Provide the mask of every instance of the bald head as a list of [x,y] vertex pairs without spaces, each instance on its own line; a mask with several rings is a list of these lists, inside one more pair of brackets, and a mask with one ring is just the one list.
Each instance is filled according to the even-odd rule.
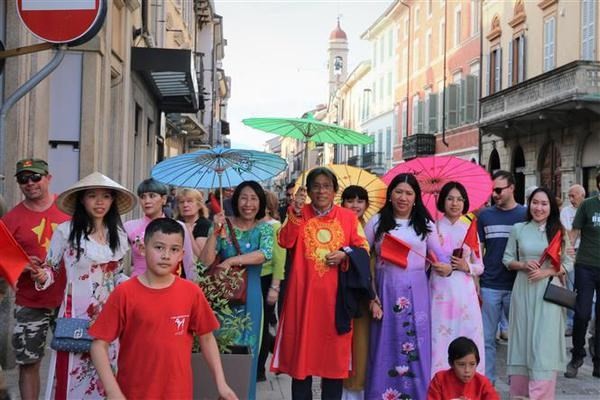
[[585,190],[582,186],[578,184],[574,184],[569,188],[568,195],[569,200],[573,206],[573,207],[578,208],[579,206],[585,198]]

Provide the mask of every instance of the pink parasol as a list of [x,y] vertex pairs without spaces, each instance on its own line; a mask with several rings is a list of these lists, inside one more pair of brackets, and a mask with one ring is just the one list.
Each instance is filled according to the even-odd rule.
[[432,156],[430,157],[420,157],[398,165],[386,173],[381,179],[388,185],[395,176],[401,173],[411,173],[415,175],[420,185],[424,203],[434,219],[438,219],[439,215],[436,206],[440,190],[448,181],[458,181],[466,188],[470,204],[469,211],[476,210],[486,203],[491,194],[493,184],[489,173],[478,164],[452,156]]

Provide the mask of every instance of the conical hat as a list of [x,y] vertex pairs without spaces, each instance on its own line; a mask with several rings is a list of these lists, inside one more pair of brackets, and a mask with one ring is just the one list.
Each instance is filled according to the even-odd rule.
[[125,214],[133,209],[137,200],[136,196],[129,190],[99,172],[94,172],[79,181],[59,195],[56,201],[59,209],[69,215],[73,215],[75,210],[75,204],[78,192],[90,189],[110,189],[116,191],[116,196],[115,201],[119,214]]

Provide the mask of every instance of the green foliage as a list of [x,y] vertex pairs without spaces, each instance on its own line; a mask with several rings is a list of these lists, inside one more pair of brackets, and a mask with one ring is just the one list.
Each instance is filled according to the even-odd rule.
[[[250,331],[252,327],[252,322],[249,314],[241,310],[235,310],[231,308],[228,299],[232,294],[240,285],[243,279],[243,271],[224,270],[219,273],[214,275],[210,275],[206,273],[207,268],[201,263],[197,263],[198,279],[198,284],[202,289],[208,302],[220,323],[220,328],[214,333],[220,353],[230,353],[232,347],[236,345],[243,332]],[[199,351],[198,341],[195,338],[193,351]]]

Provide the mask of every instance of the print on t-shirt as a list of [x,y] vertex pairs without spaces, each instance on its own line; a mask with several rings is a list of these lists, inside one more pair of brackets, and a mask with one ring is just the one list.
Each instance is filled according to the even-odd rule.
[[170,317],[174,324],[175,330],[174,335],[178,336],[179,335],[183,335],[187,332],[186,326],[186,322],[189,318],[189,314],[185,314],[187,315],[182,315],[174,316]]

